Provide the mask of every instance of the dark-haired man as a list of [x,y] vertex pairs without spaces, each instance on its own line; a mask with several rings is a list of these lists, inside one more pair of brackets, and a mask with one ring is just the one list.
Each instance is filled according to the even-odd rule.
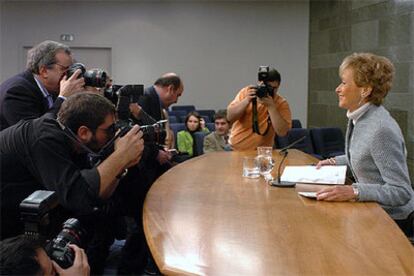
[[[116,140],[113,153],[98,164],[91,164],[90,157],[94,156],[115,136],[115,109],[112,103],[104,97],[95,94],[81,93],[72,96],[65,100],[57,115],[57,120],[52,114],[48,113],[38,119],[23,121],[0,132],[1,181],[1,229],[2,238],[19,234],[22,230],[22,226],[19,220],[19,203],[35,190],[43,189],[55,191],[58,197],[59,202],[64,208],[77,216],[95,216],[96,210],[103,210],[116,212],[115,216],[122,211],[109,208],[120,204],[128,208],[127,204],[139,204],[123,198],[112,196],[127,168],[139,163],[144,148],[142,135],[137,124],[122,137]],[[91,227],[98,227],[100,231],[105,231],[112,225],[104,225],[99,227],[89,220],[81,220],[82,223],[92,224]],[[123,194],[129,197],[128,192]]]
[[[275,134],[279,136],[285,136],[291,127],[291,113],[288,102],[284,98],[277,93],[281,82],[281,77],[279,72],[275,68],[270,68],[268,78],[265,84],[273,90],[271,94],[260,98],[256,96],[257,89],[252,85],[245,87],[239,91],[237,95],[227,108],[227,118],[232,124],[230,139],[230,143],[235,151],[255,150],[259,146],[273,146]],[[252,100],[257,99],[257,120],[260,134],[253,132],[252,123],[253,109]],[[260,80],[258,84],[264,84]]]
[[58,264],[49,258],[41,243],[37,240],[22,235],[6,239],[0,242],[0,275],[55,275],[56,273],[60,275],[71,275],[88,276],[90,270],[87,257],[83,249],[80,248],[73,244],[69,245],[75,253],[75,256],[73,265],[66,269],[62,269]]
[[230,126],[229,120],[228,122],[225,111],[221,111],[214,114],[215,131],[211,133],[204,137],[203,151],[205,153],[217,151],[232,151],[231,146],[228,142]]
[[73,62],[69,47],[63,44],[52,41],[44,41],[28,51],[26,71],[14,76],[0,84],[0,130],[4,129],[16,123],[22,119],[33,118],[39,117],[48,111],[57,112],[64,99],[69,96],[82,90],[85,83],[83,78],[77,78],[81,70],[77,70],[69,79],[66,79],[65,72]]

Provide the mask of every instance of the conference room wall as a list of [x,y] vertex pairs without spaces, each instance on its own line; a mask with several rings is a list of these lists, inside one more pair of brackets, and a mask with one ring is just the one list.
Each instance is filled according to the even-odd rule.
[[115,83],[142,83],[149,86],[162,73],[172,71],[179,73],[185,81],[185,92],[179,104],[193,104],[200,108],[223,109],[232,100],[240,88],[248,84],[255,84],[257,77],[257,69],[259,65],[273,65],[280,70],[282,77],[281,94],[289,100],[295,118],[300,119],[305,126],[307,119],[309,2],[304,1],[119,1],[3,1],[1,15],[1,81],[22,70],[21,65],[24,58],[23,47],[33,45],[46,39],[59,40],[61,33],[74,34],[74,41],[65,43],[73,47],[103,47],[111,49],[112,61],[112,72]]
[[408,152],[408,164],[411,180],[414,186],[414,1],[386,0],[354,1],[310,1],[310,55],[308,127],[339,126],[345,131],[347,118],[344,110],[338,109],[338,100],[334,91],[340,80],[338,76],[338,68],[343,58],[354,52],[371,52],[388,57],[395,64],[396,74],[392,89],[386,98],[384,104],[398,123],[403,132]]

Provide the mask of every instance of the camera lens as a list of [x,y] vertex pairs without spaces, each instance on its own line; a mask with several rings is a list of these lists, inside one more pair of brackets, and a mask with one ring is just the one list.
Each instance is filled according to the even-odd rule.
[[48,245],[47,251],[49,256],[55,261],[63,268],[67,268],[73,265],[73,263],[75,256],[73,250],[69,246],[69,244],[74,244],[81,247],[82,243],[82,239],[84,232],[78,220],[73,218],[70,218],[64,222],[62,231],[58,234],[56,238]]
[[85,85],[85,86],[100,87],[105,87],[107,78],[107,76],[106,72],[100,69],[91,69],[93,70],[89,70],[84,73]]
[[80,69],[81,71],[81,72],[78,77],[79,78],[83,77],[83,74],[84,76],[86,69],[85,71],[85,66],[81,63],[73,63],[68,69],[66,73],[67,79],[68,79],[74,74],[77,69]]

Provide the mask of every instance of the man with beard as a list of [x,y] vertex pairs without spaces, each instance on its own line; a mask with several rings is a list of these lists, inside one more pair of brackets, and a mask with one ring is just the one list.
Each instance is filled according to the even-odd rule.
[[[105,232],[112,226],[101,224],[109,216],[123,215],[122,210],[129,210],[135,206],[133,195],[127,195],[128,189],[119,184],[120,180],[126,173],[128,168],[137,164],[141,158],[144,146],[141,132],[138,125],[134,126],[123,136],[115,140],[113,152],[96,164],[91,164],[91,158],[100,155],[100,150],[113,139],[116,131],[115,122],[115,108],[110,101],[99,95],[88,93],[80,93],[70,97],[64,101],[55,119],[53,114],[48,113],[37,119],[23,121],[0,132],[1,198],[1,229],[2,239],[22,233],[22,225],[19,219],[19,202],[36,190],[50,190],[56,192],[60,204],[72,215],[80,219],[85,228],[99,229],[100,241],[107,236]],[[105,210],[104,214],[97,215],[97,210]],[[90,260],[92,272],[94,260]],[[139,185],[135,182],[124,185]]]
[[0,130],[4,129],[15,124],[22,119],[35,118],[39,117],[45,113],[51,111],[55,113],[59,110],[60,106],[65,98],[73,94],[82,90],[85,84],[83,78],[77,78],[81,70],[77,70],[68,80],[65,74],[68,68],[72,65],[73,61],[69,47],[63,44],[52,41],[44,41],[28,51],[26,71],[16,75],[5,81],[0,86]]

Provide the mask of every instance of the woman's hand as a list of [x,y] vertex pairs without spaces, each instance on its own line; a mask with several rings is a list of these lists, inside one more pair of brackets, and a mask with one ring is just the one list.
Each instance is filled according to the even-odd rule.
[[317,169],[321,168],[322,166],[331,165],[336,165],[336,160],[333,158],[327,158],[329,159],[322,160],[317,163],[316,168]]
[[356,199],[356,195],[354,193],[353,187],[349,185],[345,185],[343,186],[336,186],[325,188],[317,192],[317,200],[330,201],[347,201],[354,200]]

